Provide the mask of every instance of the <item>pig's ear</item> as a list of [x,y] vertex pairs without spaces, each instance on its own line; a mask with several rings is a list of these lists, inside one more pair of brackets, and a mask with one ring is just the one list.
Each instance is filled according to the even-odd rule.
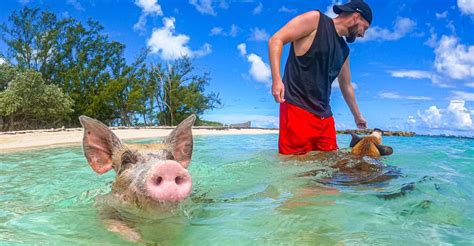
[[180,163],[184,168],[187,168],[190,162],[193,148],[193,144],[192,127],[195,121],[196,117],[193,113],[192,115],[187,118],[178,125],[169,135],[165,141],[166,146],[170,151],[176,161]]
[[352,137],[350,144],[350,147],[354,147],[362,138],[361,138],[357,135],[354,133],[352,132],[350,133]]
[[113,157],[113,153],[120,148],[121,148],[122,144],[120,140],[107,126],[100,122],[94,119],[90,118],[86,116],[80,116],[79,119],[84,129],[83,146],[84,153],[88,162],[92,168],[95,172],[101,174],[106,172],[112,169]]

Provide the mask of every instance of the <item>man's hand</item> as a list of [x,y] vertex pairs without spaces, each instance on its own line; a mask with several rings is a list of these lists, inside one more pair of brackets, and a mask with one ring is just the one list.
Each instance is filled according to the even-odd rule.
[[284,90],[285,90],[283,82],[281,80],[277,80],[273,82],[272,87],[272,95],[273,95],[275,100],[277,103],[281,103],[285,102],[284,95]]
[[366,129],[367,127],[367,121],[361,116],[357,116],[359,117],[355,117],[355,122],[358,128],[361,129]]

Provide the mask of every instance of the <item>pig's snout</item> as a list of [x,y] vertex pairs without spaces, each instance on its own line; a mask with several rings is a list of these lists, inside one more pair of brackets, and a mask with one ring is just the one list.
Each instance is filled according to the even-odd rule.
[[184,199],[188,197],[191,191],[192,187],[192,181],[191,177],[186,169],[181,166],[177,161],[168,160],[161,164],[158,164],[151,169],[146,182],[146,191],[151,199],[158,201],[179,201]]

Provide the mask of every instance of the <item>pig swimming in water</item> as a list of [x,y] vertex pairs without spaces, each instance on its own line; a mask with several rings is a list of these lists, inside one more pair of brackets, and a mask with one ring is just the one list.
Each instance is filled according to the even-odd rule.
[[[350,145],[351,149],[350,153],[338,151],[332,152],[313,152],[303,157],[302,160],[318,160],[330,163],[330,167],[336,169],[333,176],[327,179],[320,180],[326,184],[348,185],[371,184],[381,182],[392,179],[400,175],[396,169],[389,168],[378,160],[381,156],[391,155],[394,150],[390,147],[382,145],[382,139],[383,131],[376,128],[369,135],[362,138],[351,132],[352,139]],[[314,176],[326,170],[320,169],[305,172],[298,175],[299,177],[310,176]]]
[[[156,208],[166,204],[175,203],[186,199],[192,191],[192,179],[187,169],[190,163],[193,147],[192,127],[196,119],[195,115],[191,115],[177,126],[161,144],[124,144],[107,126],[96,120],[85,116],[80,116],[80,121],[84,129],[83,146],[84,154],[90,166],[96,173],[102,174],[114,168],[116,178],[112,185],[112,190],[108,197],[112,204],[126,205],[140,209]],[[132,241],[140,241],[140,236],[137,231],[119,218],[117,208],[108,208],[100,213],[102,221],[106,224],[110,231],[118,232],[126,239]]]

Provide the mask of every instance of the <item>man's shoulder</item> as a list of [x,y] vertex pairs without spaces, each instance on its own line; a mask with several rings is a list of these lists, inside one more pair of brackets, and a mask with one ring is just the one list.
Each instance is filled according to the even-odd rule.
[[323,15],[325,14],[323,13],[319,10],[317,9],[313,9],[315,10],[306,11],[308,12],[303,13],[303,15],[313,16],[314,17],[318,17],[318,18]]
[[300,15],[299,18],[301,18],[305,23],[309,23],[313,26],[318,24],[320,19],[321,18],[325,18],[320,16],[326,16],[318,10],[311,10]]
[[314,9],[316,10],[309,11],[307,12],[312,12],[313,14],[318,16],[318,18],[332,18],[330,17],[320,10],[318,9]]

